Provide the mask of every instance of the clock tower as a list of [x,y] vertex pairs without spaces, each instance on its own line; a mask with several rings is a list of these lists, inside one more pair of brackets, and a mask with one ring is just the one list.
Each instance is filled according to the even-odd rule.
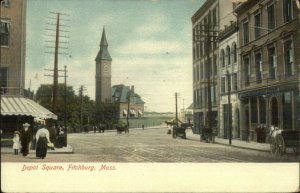
[[103,28],[102,36],[100,44],[100,49],[95,59],[96,63],[96,77],[95,75],[96,80],[95,91],[95,98],[96,104],[103,103],[110,103],[111,101],[111,65],[112,59],[107,49],[108,45],[105,32],[105,28]]

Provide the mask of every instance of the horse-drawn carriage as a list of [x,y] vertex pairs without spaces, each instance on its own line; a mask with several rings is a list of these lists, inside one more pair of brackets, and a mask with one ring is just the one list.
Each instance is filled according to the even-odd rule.
[[129,133],[129,130],[127,125],[125,124],[117,124],[116,127],[117,133],[120,134],[123,132],[125,133]]
[[271,126],[269,130],[269,134],[270,150],[272,154],[279,156],[280,156],[287,152],[286,151],[287,148],[292,148],[295,153],[299,152],[299,137],[300,133],[299,130],[284,130],[280,129],[277,127]]
[[180,137],[184,139],[186,139],[186,127],[180,126],[173,126],[173,133],[172,131],[173,135],[172,133],[173,138]]

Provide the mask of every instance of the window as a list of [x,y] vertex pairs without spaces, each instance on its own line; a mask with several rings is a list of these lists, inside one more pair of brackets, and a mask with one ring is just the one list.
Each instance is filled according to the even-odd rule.
[[208,65],[209,71],[208,72],[211,77],[213,74],[213,68],[212,63],[212,59],[210,56],[208,60]]
[[225,89],[226,80],[225,77],[221,77],[221,93],[225,93],[226,90]]
[[196,50],[194,46],[193,51],[193,59],[195,60],[196,59],[196,55],[194,54],[196,54]]
[[251,123],[258,123],[258,109],[257,102],[257,98],[252,98],[250,99],[251,107]]
[[213,9],[212,16],[213,14],[213,24],[216,25],[217,23],[217,13],[216,9],[217,8]]
[[234,63],[238,62],[237,61],[237,47],[235,41],[232,46],[232,50],[231,48],[232,52],[232,58]]
[[274,80],[276,79],[277,64],[277,60],[275,51],[275,47],[271,47],[268,49],[269,65],[269,79]]
[[196,44],[196,53],[197,57],[195,58],[199,59],[199,52],[200,52],[199,48],[199,44]]
[[1,1],[1,7],[9,8],[10,6],[10,0],[5,0]]
[[286,129],[292,129],[292,124],[293,123],[292,116],[293,118],[292,113],[292,92],[284,92],[282,97],[283,111],[283,127]]
[[237,78],[237,73],[233,73],[232,76],[232,90],[235,91],[237,90],[237,83],[238,85]]
[[248,21],[245,21],[243,24],[243,43],[245,44],[249,43],[249,25]]
[[200,76],[202,80],[204,77],[203,64],[202,62],[200,65]]
[[230,58],[231,55],[230,48],[231,47],[227,46],[226,51],[226,61],[227,65],[230,65],[231,63],[231,56]]
[[267,9],[268,15],[268,27],[269,31],[271,31],[275,29],[275,11],[274,4],[270,5],[269,5]]
[[230,73],[227,77],[227,90],[228,92],[231,91],[231,77]]
[[220,53],[220,62],[222,67],[225,67],[225,52],[223,48]]
[[1,34],[0,38],[1,36],[0,41],[0,46],[9,46],[9,41],[10,27],[9,23],[2,21],[0,23],[0,34]]
[[204,42],[201,41],[200,44],[200,55],[203,56],[204,56]]
[[214,55],[213,61],[214,75],[217,75],[217,55]]
[[193,67],[193,80],[196,81],[196,69],[197,68]]
[[245,86],[249,86],[250,84],[250,61],[249,57],[245,57],[247,58],[244,58],[244,82]]
[[285,72],[286,76],[292,76],[293,74],[293,69],[294,65],[293,67],[294,60],[293,51],[292,40],[288,40],[284,42],[284,54],[285,68]]
[[197,90],[194,90],[194,108],[198,107],[197,104]]
[[262,65],[262,56],[260,52],[259,52],[255,54],[255,58],[256,72],[256,83],[262,83],[262,70],[263,72]]
[[284,16],[284,22],[288,22],[292,20],[293,19],[292,14],[292,0],[284,0],[283,2],[283,6],[284,10],[283,8],[284,14],[283,12]]
[[256,39],[260,37],[261,35],[261,15],[262,14],[258,13],[254,16],[255,28],[255,37]]
[[260,117],[259,115],[260,119],[260,124],[266,124],[266,116],[267,118],[266,113],[266,101],[263,97],[259,97],[259,105]]
[[1,88],[0,90],[0,94],[5,94],[9,91],[7,90],[8,84],[8,68],[0,68],[0,84]]
[[197,77],[197,81],[199,81],[200,70],[199,69],[199,65],[197,65],[196,70]]

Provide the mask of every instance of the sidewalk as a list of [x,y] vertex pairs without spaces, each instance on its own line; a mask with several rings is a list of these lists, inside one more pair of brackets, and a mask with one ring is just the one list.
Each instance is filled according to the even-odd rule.
[[[67,145],[67,147],[60,148],[56,148],[53,150],[48,149],[47,152],[47,153],[54,154],[69,154],[74,153],[73,148],[69,145]],[[13,149],[10,147],[1,147],[1,154],[13,153]],[[35,150],[31,149],[30,148],[29,153],[35,153]]]
[[[249,142],[240,140],[241,139],[232,139],[231,144],[230,146],[229,141],[229,139],[225,139],[217,137],[215,137],[215,141],[214,143],[222,145],[225,145],[233,147],[248,149],[260,151],[267,152],[271,151],[270,150],[270,144],[268,143],[259,143],[252,141]],[[199,140],[200,142],[200,135],[196,134],[192,134],[194,133],[190,130],[188,130],[187,133],[187,138],[190,139],[195,140]],[[204,141],[203,143],[205,143]]]

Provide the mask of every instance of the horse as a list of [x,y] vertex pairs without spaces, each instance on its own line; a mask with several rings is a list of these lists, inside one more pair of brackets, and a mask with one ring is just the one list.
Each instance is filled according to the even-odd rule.
[[278,128],[273,125],[269,128],[268,135],[268,140],[270,144],[270,150],[272,154],[280,155],[284,153],[285,151],[284,140],[282,136],[282,129],[280,129]]
[[125,133],[129,133],[129,130],[127,125],[123,124],[118,124],[117,126],[116,124],[116,129],[118,134],[121,134],[124,130]]

